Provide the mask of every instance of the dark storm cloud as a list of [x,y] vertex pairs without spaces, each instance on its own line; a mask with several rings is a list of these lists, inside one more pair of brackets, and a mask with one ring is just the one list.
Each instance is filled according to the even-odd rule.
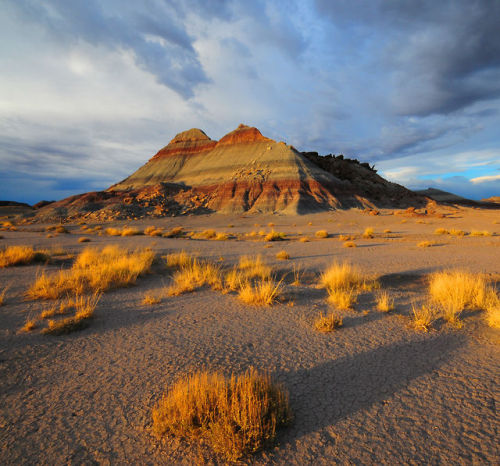
[[[193,47],[193,40],[186,31],[183,22],[185,10],[170,2],[131,2],[87,0],[49,0],[42,2],[34,0],[18,0],[15,5],[22,16],[43,27],[60,42],[76,44],[82,41],[102,47],[132,51],[136,62],[139,66],[153,74],[160,83],[176,91],[184,97],[192,97],[194,86],[208,81]],[[215,2],[220,6],[224,2]]]
[[396,112],[403,115],[414,115],[447,114],[467,107],[479,101],[494,99],[500,95],[500,2],[488,0],[446,0],[442,1],[380,0],[363,3],[363,8],[356,2],[316,0],[318,10],[329,17],[336,28],[347,31],[361,45],[373,41],[372,47],[378,48],[380,65],[386,67],[391,75],[393,88],[390,93],[390,98]]

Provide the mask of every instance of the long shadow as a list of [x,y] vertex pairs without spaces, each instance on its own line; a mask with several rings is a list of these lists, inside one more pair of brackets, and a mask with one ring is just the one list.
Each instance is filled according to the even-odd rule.
[[286,387],[290,387],[290,402],[295,418],[292,426],[281,435],[281,443],[290,443],[303,436],[331,425],[390,397],[407,386],[412,380],[430,373],[447,361],[464,343],[464,337],[456,334],[442,334],[437,337],[391,345],[359,353],[353,356],[328,361],[311,368],[277,374],[278,378]]

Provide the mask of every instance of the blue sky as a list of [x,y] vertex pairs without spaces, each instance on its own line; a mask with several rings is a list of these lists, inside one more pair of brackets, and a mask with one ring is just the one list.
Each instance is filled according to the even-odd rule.
[[104,189],[129,175],[179,132],[197,126],[216,140],[242,123],[258,127],[267,136],[293,144],[297,149],[348,155],[375,164],[383,176],[412,188],[435,187],[476,199],[500,194],[500,0],[444,0],[440,1],[376,0],[361,2],[338,0],[235,1],[213,0],[147,0],[140,2],[120,0],[0,0],[0,199],[35,202],[41,199],[58,199],[81,192]]

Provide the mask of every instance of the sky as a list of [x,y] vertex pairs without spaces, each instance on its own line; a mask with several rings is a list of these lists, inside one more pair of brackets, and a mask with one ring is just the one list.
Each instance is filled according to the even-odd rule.
[[412,189],[434,187],[475,199],[500,195],[500,1],[496,0],[282,0],[143,0],[0,0],[0,199],[33,203],[43,199],[52,200],[83,192],[104,189],[132,173],[181,131],[195,127],[203,129],[212,139],[218,139],[242,123],[258,127],[265,136],[294,145],[298,150],[347,155],[375,165],[381,175]]

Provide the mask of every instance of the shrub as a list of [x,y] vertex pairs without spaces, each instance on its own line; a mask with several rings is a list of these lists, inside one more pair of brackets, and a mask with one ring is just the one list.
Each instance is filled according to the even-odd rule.
[[318,230],[317,232],[316,230],[315,236],[318,238],[328,238],[328,232],[325,230]]
[[249,279],[257,277],[262,278],[269,278],[272,272],[272,268],[264,263],[262,259],[261,255],[254,256],[247,256],[245,255],[240,257],[238,268],[242,271],[242,275],[245,279]]
[[29,318],[31,319],[27,319],[24,325],[20,330],[20,332],[25,333],[29,332],[37,328],[38,326],[38,321],[35,319]]
[[116,228],[115,228],[110,227],[105,229],[105,233],[110,236],[121,236],[122,232],[120,229]]
[[184,232],[182,227],[174,227],[174,228],[168,231],[163,234],[163,237],[172,238],[176,237],[180,237],[182,236]]
[[121,236],[134,236],[142,234],[143,233],[139,230],[134,228],[124,228],[121,232]]
[[0,306],[2,306],[4,304],[7,291],[11,287],[8,285],[4,287],[0,293]]
[[248,454],[258,451],[274,440],[278,428],[287,424],[291,419],[288,395],[281,386],[272,383],[269,376],[260,374],[253,368],[241,375],[227,378],[217,373],[202,372],[180,379],[171,389],[166,392],[152,412],[154,432],[160,436],[169,434],[190,440],[202,438],[209,444],[214,451],[230,461],[236,461]]
[[151,305],[158,304],[161,302],[161,298],[158,294],[150,292],[144,295],[142,302],[143,305]]
[[342,317],[335,314],[331,312],[328,316],[321,314],[319,316],[314,323],[314,327],[320,332],[324,333],[328,333],[333,331],[337,328],[341,327],[343,325],[343,321]]
[[428,241],[422,241],[417,244],[417,246],[420,248],[426,248],[431,246],[435,244],[434,242]]
[[91,241],[90,238],[86,237],[80,237],[78,240],[79,243],[89,242]]
[[500,328],[500,299],[496,293],[492,292],[488,301],[486,305],[486,320],[489,326],[493,328]]
[[343,243],[343,247],[348,248],[353,248],[357,247],[356,243],[352,241],[347,241]]
[[214,239],[218,241],[222,241],[230,239],[229,238],[228,234],[223,232],[218,232],[220,233],[217,233]]
[[444,228],[437,228],[434,232],[434,234],[439,235],[444,235],[449,234],[449,231]]
[[266,240],[264,241],[278,241],[286,239],[286,237],[285,233],[281,232],[277,232],[273,230],[267,234],[264,239]]
[[150,236],[162,236],[163,232],[164,231],[160,228],[156,228],[155,226],[149,226],[144,230],[144,234]]
[[377,296],[377,309],[382,312],[388,312],[394,309],[394,299],[390,297],[389,293],[385,291],[381,291]]
[[354,235],[344,235],[342,234],[338,236],[339,241],[349,241],[354,240]]
[[492,233],[488,231],[482,231],[472,230],[470,234],[472,236],[492,236]]
[[259,306],[272,305],[281,294],[281,281],[277,283],[271,278],[264,278],[254,281],[253,283],[249,281],[241,284],[239,292],[239,297],[243,302],[247,304]]
[[190,255],[183,250],[178,253],[171,253],[164,257],[166,259],[166,263],[168,267],[181,267],[190,264],[194,260],[194,256]]
[[47,275],[43,272],[37,278],[35,282],[28,290],[27,296],[32,299],[55,299],[66,294],[81,294],[94,291],[103,291],[113,288],[124,287],[134,283],[139,276],[149,271],[154,259],[154,253],[150,250],[138,250],[133,252],[114,246],[107,246],[101,250],[90,248],[84,249],[77,257],[72,267],[68,270],[63,270],[51,275]]
[[222,289],[222,278],[221,276],[220,267],[207,262],[201,261],[194,259],[193,260],[180,268],[172,277],[173,283],[167,290],[167,294],[170,296],[175,296],[192,291],[205,285],[211,286],[214,289]]
[[352,308],[357,301],[358,292],[353,289],[334,289],[328,291],[328,302],[333,305],[340,309],[348,309]]
[[362,235],[362,237],[366,239],[370,239],[374,237],[374,229],[371,227],[367,227]]
[[328,290],[345,289],[360,289],[364,287],[366,282],[366,278],[358,267],[352,265],[346,262],[341,263],[335,262],[325,271],[320,275],[320,284]]
[[299,240],[299,242],[309,242],[310,240],[306,235],[305,237],[301,237]]
[[214,230],[212,229],[208,229],[194,235],[193,234],[193,238],[200,239],[212,239],[216,238],[217,234],[218,233]]
[[49,255],[45,252],[41,251],[35,251],[31,246],[10,246],[0,251],[0,268],[9,267],[9,266],[26,265],[39,261],[45,261],[49,259]]
[[69,232],[64,226],[60,225],[56,227],[54,231],[57,233],[65,234],[69,234]]
[[432,324],[435,319],[435,313],[429,305],[424,305],[420,307],[416,307],[412,304],[412,326],[417,330],[427,332],[430,328]]
[[466,235],[467,233],[464,231],[463,230],[451,229],[449,232],[450,235],[462,237]]
[[283,251],[279,251],[276,255],[276,258],[279,260],[286,260],[290,259],[290,255],[284,250],[281,250]]

